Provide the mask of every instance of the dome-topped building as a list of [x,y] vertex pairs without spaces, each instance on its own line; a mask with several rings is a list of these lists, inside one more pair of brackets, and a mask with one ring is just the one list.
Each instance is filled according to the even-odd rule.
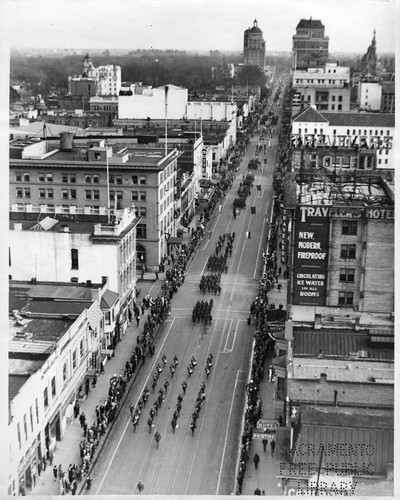
[[263,38],[263,34],[262,30],[258,27],[258,23],[256,19],[255,19],[252,27],[245,30],[244,35],[244,66],[256,66],[263,70],[265,65],[265,42]]

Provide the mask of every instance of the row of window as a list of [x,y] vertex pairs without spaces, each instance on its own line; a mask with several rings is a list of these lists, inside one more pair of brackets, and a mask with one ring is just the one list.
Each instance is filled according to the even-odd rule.
[[[54,189],[50,188],[38,188],[38,194],[39,198],[43,199],[47,198],[52,200],[54,197]],[[94,190],[88,189],[84,191],[84,200],[100,200],[100,190]],[[16,198],[31,198],[32,193],[31,188],[16,187]],[[62,199],[66,200],[69,199],[77,199],[77,193],[76,189],[62,189]],[[131,200],[145,202],[146,200],[146,191],[131,191]],[[122,202],[123,198],[123,191],[110,191],[110,201],[116,200]]]
[[[24,172],[17,171],[15,174],[15,180],[19,182],[31,182],[31,174],[28,172]],[[75,173],[61,173],[61,183],[75,183],[77,182]],[[100,180],[99,175],[95,174],[84,174],[84,182],[87,184],[99,184]],[[132,175],[131,178],[131,183],[134,185],[146,185],[146,176]],[[109,174],[109,184],[123,185],[123,179],[122,175]],[[38,173],[38,182],[53,182],[54,178],[52,173]]]
[[[362,134],[362,130],[360,128],[358,131],[358,136],[367,136],[368,134],[366,129],[364,129],[364,134]],[[383,136],[385,131],[381,130],[380,129],[380,134],[378,134],[379,130],[375,130],[375,136],[379,136],[377,135]],[[352,133],[353,136],[357,135],[357,130],[353,128]],[[325,135],[324,130],[321,128],[319,133],[322,135]],[[337,136],[337,131],[335,128],[333,131],[333,136]],[[350,136],[350,129],[347,129],[346,134],[348,136]],[[313,133],[318,135],[318,130],[315,128]],[[369,130],[369,135],[373,135],[373,129]],[[390,136],[390,131],[388,130],[387,129],[386,136]],[[298,132],[300,134],[302,133],[302,129],[300,128],[299,127]],[[305,127],[304,132],[306,134],[308,133],[308,129],[306,128]],[[311,130],[310,133],[312,133]]]
[[[56,378],[54,375],[51,380],[50,385],[52,401],[57,397]],[[43,391],[43,404],[46,411],[49,407],[49,392],[47,386]],[[23,416],[24,441],[28,441],[28,434],[27,415],[26,412]],[[72,373],[77,368],[78,358],[77,349],[75,349],[72,354]],[[34,434],[34,427],[33,408],[31,405],[29,409],[30,432]],[[17,426],[17,433],[19,448],[20,450],[22,447],[21,425],[18,421]],[[63,366],[63,384],[67,383],[68,377],[67,361],[65,362]],[[35,399],[36,424],[39,424],[39,404],[38,399]],[[79,349],[81,358],[84,356],[84,341],[82,338]]]

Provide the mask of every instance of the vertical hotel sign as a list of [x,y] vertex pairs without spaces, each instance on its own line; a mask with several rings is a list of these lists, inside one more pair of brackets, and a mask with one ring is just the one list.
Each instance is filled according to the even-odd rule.
[[327,274],[329,239],[329,207],[325,206],[298,206],[296,210],[294,267],[293,303],[299,305],[325,305],[326,297]]

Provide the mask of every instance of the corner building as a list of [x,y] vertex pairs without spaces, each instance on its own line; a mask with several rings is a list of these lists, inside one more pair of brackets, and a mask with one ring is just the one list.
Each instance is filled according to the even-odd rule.
[[321,67],[325,65],[328,59],[329,37],[325,36],[325,27],[320,20],[313,20],[302,19],[296,27],[296,34],[292,36],[293,44],[292,48],[293,54],[293,70],[311,67]]

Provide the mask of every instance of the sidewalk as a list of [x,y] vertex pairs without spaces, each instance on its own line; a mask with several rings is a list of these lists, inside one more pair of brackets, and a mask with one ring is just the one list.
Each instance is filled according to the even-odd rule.
[[[254,429],[253,439],[250,447],[246,470],[242,486],[242,495],[254,495],[254,491],[258,488],[267,495],[282,495],[282,488],[278,486],[279,479],[277,477],[279,473],[281,461],[287,461],[282,459],[279,453],[279,445],[276,446],[274,457],[271,456],[271,450],[268,442],[265,453],[263,450],[261,435],[257,435],[257,429]],[[268,368],[272,363],[273,356],[270,352],[265,360],[264,369],[264,379],[261,381],[258,394],[262,401],[262,419],[278,419],[279,415],[275,409],[275,382],[268,382]],[[276,251],[278,260],[278,268],[282,266],[282,272],[278,282],[283,286],[280,292],[276,286],[268,293],[269,303],[275,303],[276,307],[282,304],[285,310],[287,306],[287,280],[283,279],[284,271],[286,267],[281,262],[281,252],[279,248],[281,239],[281,233],[279,230],[278,234]],[[260,461],[256,470],[253,460],[255,453],[259,455]],[[271,441],[269,436],[267,441]]]

